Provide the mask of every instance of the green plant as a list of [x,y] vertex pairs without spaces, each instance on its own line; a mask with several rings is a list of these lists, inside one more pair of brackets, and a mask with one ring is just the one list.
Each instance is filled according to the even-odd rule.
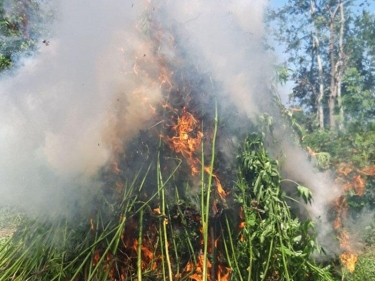
[[374,280],[375,272],[375,249],[372,245],[372,247],[368,248],[366,252],[360,255],[359,256],[353,273],[348,272],[344,272],[343,275],[343,280],[349,281],[353,281]]
[[[244,148],[238,158],[239,176],[236,188],[233,190],[235,199],[242,211],[243,224],[242,228],[235,239],[236,243],[231,243],[228,259],[239,269],[233,272],[233,277],[239,280],[333,280],[329,272],[329,268],[319,268],[311,258],[312,253],[319,249],[314,240],[312,223],[310,221],[302,222],[292,217],[289,207],[284,199],[284,195],[280,189],[280,177],[277,162],[269,158],[264,147],[262,138],[256,135],[252,135],[245,142]],[[299,191],[306,202],[311,201],[311,193],[303,187],[299,187]],[[231,233],[229,226],[227,231]]]

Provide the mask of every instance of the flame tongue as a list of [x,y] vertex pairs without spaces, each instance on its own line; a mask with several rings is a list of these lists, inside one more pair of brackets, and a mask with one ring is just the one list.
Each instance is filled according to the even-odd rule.
[[186,107],[183,107],[181,115],[178,117],[177,124],[171,127],[175,134],[172,138],[167,138],[167,141],[171,149],[178,153],[182,153],[183,157],[187,159],[188,163],[191,168],[191,174],[196,175],[199,171],[198,167],[199,163],[194,154],[200,146],[203,135],[200,129],[200,125],[196,118],[191,113],[187,111]]
[[[204,135],[201,130],[200,124],[197,120],[192,113],[188,112],[186,107],[183,107],[182,112],[177,120],[177,124],[172,126],[172,130],[174,133],[174,137],[168,137],[162,136],[166,141],[171,149],[178,153],[181,153],[182,155],[187,161],[191,169],[191,175],[194,176],[200,172],[201,162],[195,154],[198,150],[201,144]],[[217,175],[212,172],[209,166],[202,167],[205,172],[214,178],[216,182],[216,189],[217,193],[221,199],[225,198],[227,194],[223,188],[219,179]],[[162,107],[171,109],[173,112],[177,112],[169,105],[165,105]]]
[[357,261],[357,255],[356,255],[352,253],[345,252],[340,255],[340,259],[341,261],[351,273],[354,272],[356,263]]
[[[340,248],[344,251],[340,255],[341,263],[351,272],[355,271],[355,266],[357,261],[358,253],[353,246],[354,240],[344,228],[342,224],[347,216],[348,208],[348,204],[344,195],[336,199],[335,205],[337,216],[334,222],[334,227],[340,239]],[[370,166],[366,166],[361,169],[357,168],[351,164],[347,163],[341,163],[336,170],[337,176],[336,182],[340,184],[343,191],[346,192],[352,191],[357,196],[363,196],[365,192],[366,180],[365,176],[375,176],[375,165]]]

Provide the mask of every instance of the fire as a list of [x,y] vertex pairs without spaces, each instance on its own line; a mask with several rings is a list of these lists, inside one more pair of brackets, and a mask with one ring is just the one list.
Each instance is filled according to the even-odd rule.
[[365,186],[366,180],[361,177],[360,175],[357,175],[353,177],[353,188],[358,196],[363,196],[365,191]]
[[345,251],[340,255],[340,259],[343,265],[352,273],[355,269],[355,265],[357,260],[357,256],[354,250],[352,250],[350,236],[348,232],[343,228],[342,221],[346,216],[347,208],[348,208],[345,196],[342,196],[337,199],[335,204],[336,206],[337,216],[334,222],[334,228],[337,232],[340,240],[340,248]]
[[354,190],[357,196],[363,196],[365,191],[366,179],[362,176],[375,176],[375,165],[367,166],[360,169],[356,169],[353,165],[347,163],[343,163],[337,168],[336,172],[338,176],[337,181],[341,183],[344,191]]
[[96,251],[93,258],[93,266],[95,267],[97,264],[100,258],[100,255],[98,250],[96,250]]
[[343,265],[351,272],[355,271],[355,266],[357,259],[357,255],[353,249],[352,250],[351,244],[352,244],[349,233],[342,227],[342,218],[346,216],[342,214],[345,213],[347,208],[346,203],[346,200],[341,199],[341,201],[345,203],[338,204],[338,205],[340,209],[338,209],[339,213],[339,215],[334,222],[334,229],[338,232],[338,236],[340,240],[340,248],[345,251],[340,255],[340,259]]
[[[335,205],[337,216],[334,222],[334,229],[338,232],[338,236],[340,240],[340,248],[344,251],[340,256],[341,263],[351,272],[354,272],[358,254],[352,248],[352,242],[349,233],[344,228],[342,224],[346,216],[348,205],[345,196],[341,196],[336,200]],[[354,191],[356,196],[363,196],[365,192],[366,180],[366,176],[375,176],[375,165],[367,166],[360,169],[356,168],[351,164],[345,163],[341,163],[336,170],[337,176],[336,182],[340,184],[343,191],[347,192],[350,191]]]
[[[203,280],[203,275],[202,277],[203,269],[203,261],[204,257],[202,253],[200,253],[198,257],[197,265],[195,266],[192,264],[188,264],[185,269],[186,273],[187,272],[194,270],[194,273],[191,275],[189,275],[189,279],[196,280],[194,281],[199,281]],[[207,267],[208,269],[207,271],[209,275],[209,273],[212,266],[212,265],[208,259],[207,263]],[[208,276],[208,280],[210,280],[210,277]]]
[[370,176],[374,176],[375,174],[375,165],[370,165],[372,166],[367,166],[361,169],[358,169],[358,173],[359,172],[364,175]]
[[345,252],[341,254],[340,257],[341,262],[343,263],[350,272],[354,272],[356,263],[357,261],[357,255],[356,255],[352,253]]
[[[239,216],[240,220],[241,220],[239,225],[238,227],[240,231],[245,228],[246,225],[244,219],[244,214],[242,206],[240,207]],[[243,242],[244,240],[244,236],[241,232],[239,239],[240,242]]]
[[193,115],[193,114],[187,111],[186,107],[183,107],[181,115],[178,117],[177,124],[171,127],[175,134],[172,138],[168,138],[167,140],[171,149],[178,153],[181,153],[184,158],[187,159],[188,163],[191,168],[191,173],[194,177],[199,171],[198,167],[199,163],[194,155],[194,154],[200,146],[204,134],[200,130],[200,124]]
[[334,222],[334,229],[336,230],[340,228],[341,226],[341,218],[339,217],[337,217]]
[[115,174],[119,174],[121,171],[118,166],[117,160],[116,162],[115,159],[112,163],[112,170]]
[[[201,252],[198,257],[197,263],[196,266],[193,262],[189,262],[186,266],[184,270],[184,273],[188,276],[189,280],[201,281],[204,279],[203,276],[203,270],[204,256]],[[217,277],[213,279],[215,280],[222,281],[229,281],[230,277],[231,269],[227,267],[220,265],[219,264],[217,271]],[[208,280],[212,280],[211,275],[211,271],[213,266],[211,262],[207,259],[207,278]],[[193,274],[188,274],[191,273]]]
[[221,199],[225,199],[225,198],[227,195],[227,193],[223,188],[220,181],[216,175],[212,173],[210,167],[204,167],[204,171],[206,172],[216,180],[217,192]]
[[346,249],[350,249],[349,239],[349,235],[347,231],[343,230],[340,234],[341,241],[340,243],[340,247]]
[[[195,154],[198,150],[201,145],[202,139],[204,135],[201,130],[199,121],[195,118],[193,114],[188,111],[186,107],[183,107],[180,116],[178,116],[177,123],[171,127],[172,131],[174,132],[174,136],[170,137],[162,136],[166,141],[170,147],[172,149],[177,153],[181,153],[186,160],[191,170],[191,175],[196,176],[200,171],[202,164],[201,162]],[[211,167],[206,166],[202,168],[206,173],[215,179],[216,187],[216,191],[219,196],[222,200],[227,196],[227,192],[223,188],[218,176],[211,171]],[[175,113],[178,111],[172,107],[168,104],[163,105],[163,107],[168,109]]]
[[[175,40],[158,27],[157,23],[152,22],[151,27],[156,33],[150,39],[154,42],[149,46],[139,47],[148,51],[140,51],[134,62],[126,66],[126,74],[136,82],[147,81],[147,87],[143,87],[136,84],[129,92],[130,96],[127,101],[132,100],[138,101],[142,110],[148,112],[146,121],[150,121],[145,129],[152,135],[160,136],[164,143],[176,154],[180,156],[190,175],[197,178],[203,172],[213,185],[212,215],[220,215],[222,210],[221,202],[228,194],[224,189],[215,170],[201,159],[201,150],[204,137],[202,122],[199,117],[199,110],[193,110],[194,106],[193,100],[189,89],[190,85],[183,75],[175,76],[177,72],[170,62],[159,53],[158,45],[168,36],[172,48]],[[194,227],[194,233],[203,239],[193,241],[198,249],[194,249],[194,258],[176,257],[171,253],[179,250],[171,239],[170,228],[180,215],[186,216],[185,212],[167,218],[164,210],[150,203],[150,209],[143,214],[146,218],[139,223],[140,216],[127,217],[122,233],[116,256],[107,255],[103,257],[103,250],[94,253],[94,266],[99,266],[98,262],[107,266],[110,280],[125,280],[140,268],[143,272],[151,272],[156,276],[163,276],[167,262],[173,264],[181,262],[177,272],[172,271],[175,280],[218,280],[225,281],[230,280],[231,269],[223,265],[225,260],[221,251],[223,237],[218,230],[210,229],[207,256],[202,253],[204,247],[202,229],[199,236],[198,228],[202,220],[200,216],[193,213],[188,219],[195,222],[188,225]],[[114,187],[119,194],[125,191],[125,177],[128,166],[124,165],[122,161],[127,151],[122,138],[128,138],[126,126],[127,120],[122,120],[122,114],[129,108],[118,99],[116,105],[119,109],[112,113],[114,121],[109,123],[113,130],[119,134],[109,135],[109,141],[113,149],[113,157],[110,162]],[[160,94],[164,99],[164,104],[149,95],[150,90]],[[162,230],[159,226],[161,222],[168,226],[166,231],[165,240],[162,245],[160,239],[165,239],[161,235]],[[140,196],[146,201],[150,195],[146,192]],[[168,166],[163,165],[160,172],[167,172]],[[140,123],[144,118],[132,118]],[[165,257],[170,251],[170,261]],[[179,227],[185,227],[186,221],[182,226],[177,226],[176,233]],[[211,138],[207,132],[206,140]],[[157,127],[162,130],[161,136]],[[116,271],[117,277],[112,272]],[[117,119],[124,122],[116,122]]]
[[223,266],[219,267],[218,272],[219,270],[218,275],[218,281],[226,281],[230,280],[230,277],[231,269],[227,267],[221,267]]

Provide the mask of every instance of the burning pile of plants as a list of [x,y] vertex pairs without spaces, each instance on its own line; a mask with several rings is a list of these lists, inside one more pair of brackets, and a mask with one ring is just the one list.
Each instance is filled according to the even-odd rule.
[[[22,224],[15,235],[1,250],[1,280],[249,280],[331,280],[327,271],[316,266],[309,258],[315,248],[314,239],[310,234],[312,227],[310,222],[302,223],[292,216],[280,188],[280,178],[275,161],[270,160],[264,148],[260,137],[253,135],[247,138],[238,158],[236,173],[237,179],[224,199],[217,195],[217,177],[202,168],[200,187],[194,198],[189,189],[198,188],[190,183],[191,179],[182,168],[187,160],[178,157],[162,156],[168,146],[160,142],[160,148],[154,151],[154,155],[144,155],[146,162],[132,178],[122,178],[121,173],[107,171],[106,176],[115,176],[117,184],[107,185],[92,210],[92,216],[74,220],[62,219],[58,222],[29,221]],[[172,171],[165,170],[165,160],[174,162]],[[216,162],[210,158],[212,168]],[[124,180],[123,184],[119,184],[120,179]]]
[[[0,250],[0,280],[183,280],[331,280],[328,268],[322,269],[311,259],[311,255],[319,247],[314,243],[313,227],[311,221],[301,222],[292,215],[284,194],[280,188],[280,177],[278,163],[269,157],[264,147],[262,134],[246,117],[223,109],[217,101],[223,98],[220,84],[194,65],[193,60],[184,54],[184,46],[180,45],[171,26],[163,26],[151,17],[145,17],[142,27],[147,26],[147,33],[140,26],[139,31],[152,43],[151,53],[144,54],[153,65],[152,72],[143,68],[142,58],[137,58],[131,76],[146,76],[159,86],[163,99],[159,104],[143,100],[153,116],[148,122],[147,128],[139,132],[138,136],[124,142],[121,135],[113,137],[113,157],[97,176],[102,185],[98,193],[93,196],[91,204],[75,216],[62,216],[54,220],[27,220],[21,223],[16,233]],[[244,125],[241,130],[230,125],[233,118]],[[168,56],[160,51],[167,43],[169,48],[174,54]],[[120,109],[112,125],[122,126],[115,121],[122,118]],[[233,136],[244,144],[236,145]],[[116,102],[120,107],[123,101],[120,97]],[[307,202],[312,199],[304,193]],[[135,91],[132,95],[142,97]]]

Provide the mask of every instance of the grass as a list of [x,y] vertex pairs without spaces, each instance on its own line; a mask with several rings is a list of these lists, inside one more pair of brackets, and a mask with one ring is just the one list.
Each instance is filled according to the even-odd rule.
[[1,206],[0,209],[0,247],[6,243],[10,238],[13,234],[20,222],[21,222],[23,215],[12,208],[8,206]]
[[14,228],[19,224],[21,220],[23,215],[15,210],[15,209],[9,206],[0,206],[0,229]]
[[355,271],[352,273],[345,271],[343,272],[343,276],[342,280],[349,281],[371,281],[375,280],[375,246],[371,246],[366,249],[365,252],[358,256],[358,259],[356,265]]

